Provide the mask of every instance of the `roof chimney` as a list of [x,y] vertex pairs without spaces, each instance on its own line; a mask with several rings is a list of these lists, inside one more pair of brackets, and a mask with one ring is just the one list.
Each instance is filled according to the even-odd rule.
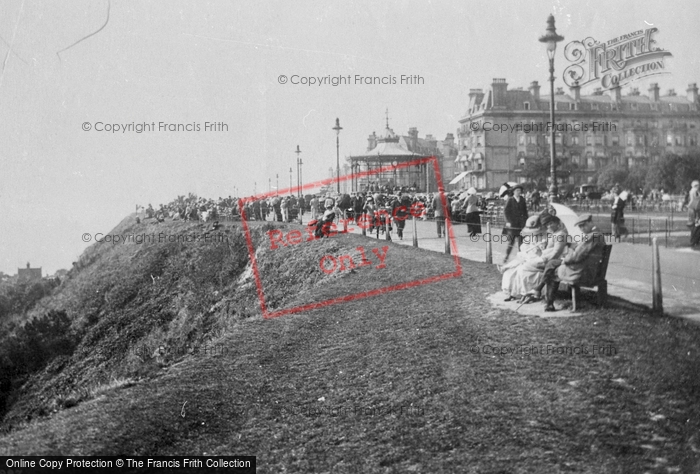
[[534,99],[535,103],[538,103],[540,99],[540,87],[538,83],[538,81],[532,81],[530,85],[529,90]]
[[570,86],[570,90],[572,94],[575,101],[580,101],[580,87],[578,81],[575,81],[571,87]]
[[621,102],[622,95],[621,92],[621,88],[618,84],[618,86],[612,88],[613,96],[613,100],[614,98],[615,102]]
[[688,85],[687,93],[687,97],[690,102],[694,103],[698,102],[698,88],[695,82]]
[[652,83],[649,88],[648,91],[649,93],[649,97],[652,101],[657,102],[659,101],[659,88],[658,83]]
[[493,94],[492,99],[494,107],[505,107],[506,103],[506,98],[507,84],[505,78],[494,78],[492,84],[492,88]]
[[28,270],[30,268],[30,264],[31,263],[27,262],[26,267]]
[[373,132],[368,138],[368,146],[367,151],[370,151],[374,149],[377,145],[377,139],[376,132]]

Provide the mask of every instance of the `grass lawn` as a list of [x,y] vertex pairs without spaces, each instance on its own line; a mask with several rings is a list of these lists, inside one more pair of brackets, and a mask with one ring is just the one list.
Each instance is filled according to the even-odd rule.
[[[493,266],[462,260],[463,276],[273,319],[251,318],[240,322],[219,340],[225,349],[213,355],[190,356],[135,385],[103,392],[99,397],[17,429],[0,438],[0,454],[256,455],[259,472],[531,473],[536,472],[700,472],[700,328],[684,320],[666,319],[621,309],[599,310],[587,303],[580,317],[545,319],[492,308],[485,298],[500,288],[500,276]],[[267,273],[263,281],[275,307],[284,308],[453,271],[451,257],[348,234],[312,243],[327,253],[346,254],[360,246],[367,248],[388,245],[385,268],[369,266],[329,275],[310,288],[299,285],[293,293],[279,288],[285,281],[298,282],[289,255],[280,251],[277,277]]]

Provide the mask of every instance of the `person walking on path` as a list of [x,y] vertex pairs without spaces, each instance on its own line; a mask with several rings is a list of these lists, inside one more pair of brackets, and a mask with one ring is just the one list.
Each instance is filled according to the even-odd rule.
[[476,189],[472,186],[467,192],[468,195],[464,203],[463,208],[466,214],[465,218],[470,238],[482,233],[480,215],[478,205],[479,199],[476,193]]
[[615,187],[612,192],[614,197],[613,206],[612,204],[611,222],[612,234],[616,241],[619,241],[621,234],[626,236],[627,231],[624,225],[624,209],[626,205],[628,194],[627,190],[618,194]]
[[509,199],[506,203],[504,211],[505,221],[504,232],[508,237],[508,244],[504,261],[506,264],[516,239],[518,240],[518,249],[522,243],[521,231],[525,226],[528,216],[527,205],[525,200],[522,195],[523,189],[522,185],[517,185],[512,188],[513,197]]
[[696,249],[700,249],[700,180],[694,180],[691,185],[691,190],[689,191],[688,214],[688,226],[690,230],[690,247]]
[[436,192],[432,203],[437,229],[438,238],[442,238],[442,234],[445,230],[445,215],[442,201],[441,196],[445,195],[440,191]]

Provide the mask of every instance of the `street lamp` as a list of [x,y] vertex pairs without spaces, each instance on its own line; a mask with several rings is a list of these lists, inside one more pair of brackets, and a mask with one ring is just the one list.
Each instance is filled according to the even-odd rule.
[[276,195],[279,195],[279,175],[280,174],[276,173]]
[[302,197],[301,186],[301,168],[302,162],[300,158],[300,155],[301,151],[299,145],[297,145],[297,148],[295,152],[297,155],[297,181],[298,193],[297,193],[299,197]]
[[555,128],[554,124],[555,116],[554,89],[554,59],[557,42],[563,41],[564,37],[560,36],[556,32],[554,16],[550,14],[547,21],[547,25],[546,34],[539,38],[539,41],[547,45],[547,54],[549,59],[550,85],[550,125],[551,129],[550,146],[550,165],[551,185],[549,191],[550,202],[558,202],[558,190],[556,174],[555,156]]
[[339,195],[340,193],[339,168],[339,134],[342,129],[339,124],[339,118],[336,118],[336,124],[333,130],[335,130],[337,134],[336,147],[337,145],[337,169],[336,167],[337,175],[337,191]]
[[290,186],[289,184],[290,193],[291,195],[292,189],[292,185],[293,187],[292,180],[292,169],[291,167],[289,168]]

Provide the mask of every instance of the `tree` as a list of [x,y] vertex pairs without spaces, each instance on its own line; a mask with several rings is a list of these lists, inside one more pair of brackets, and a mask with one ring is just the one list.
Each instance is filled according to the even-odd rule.
[[646,177],[648,173],[648,168],[644,166],[636,166],[630,169],[622,183],[624,188],[628,189],[634,192],[634,193],[638,193],[644,189],[645,185]]
[[612,189],[615,184],[625,184],[628,173],[628,169],[614,165],[610,165],[603,168],[596,174],[597,177],[596,182],[599,188],[606,191]]
[[669,154],[658,161],[653,163],[648,170],[645,182],[648,188],[658,188],[675,194],[686,193],[692,180],[700,178],[700,154],[694,153],[695,154],[682,156]]
[[[541,189],[546,188],[551,172],[551,165],[549,157],[539,157],[534,159],[526,161],[526,165],[523,171],[523,176],[529,181],[536,183],[538,188]],[[561,166],[562,162],[560,158],[555,159],[555,164],[558,170],[564,171]],[[561,177],[558,173],[558,178],[562,178]]]

